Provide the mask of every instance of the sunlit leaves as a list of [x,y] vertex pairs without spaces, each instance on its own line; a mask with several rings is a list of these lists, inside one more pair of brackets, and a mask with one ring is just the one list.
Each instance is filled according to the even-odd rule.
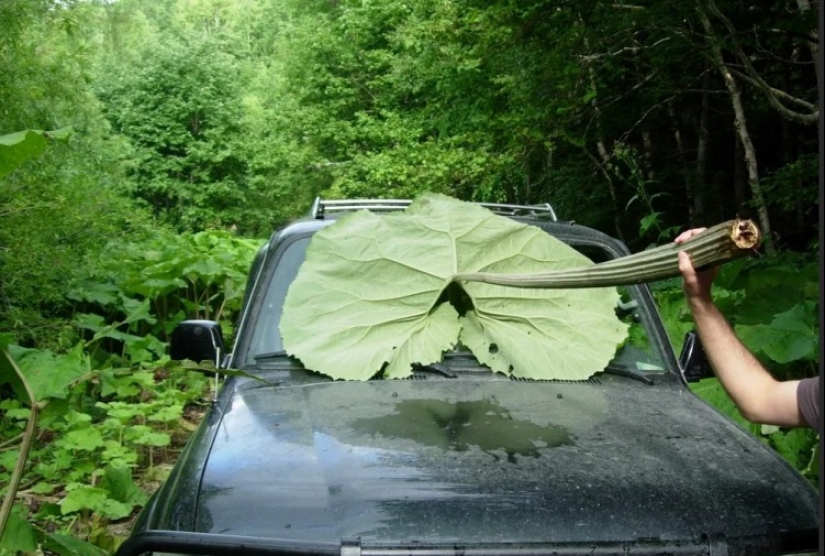
[[65,514],[78,512],[82,510],[90,510],[104,517],[111,519],[120,519],[129,515],[132,510],[131,504],[122,503],[110,497],[109,493],[106,489],[93,487],[86,485],[69,485],[74,487],[60,503],[61,511]]
[[146,202],[172,226],[179,229],[200,230],[208,227],[233,225],[243,230],[260,230],[265,224],[258,215],[252,221],[244,209],[254,203],[246,194],[246,168],[241,129],[241,86],[243,79],[238,61],[217,36],[193,33],[186,36],[164,38],[164,44],[148,44],[143,48],[141,64],[136,68],[121,68],[115,62],[101,80],[100,95],[106,104],[106,113],[115,130],[127,138],[134,147],[134,162],[131,173],[134,184],[130,191],[131,195]]

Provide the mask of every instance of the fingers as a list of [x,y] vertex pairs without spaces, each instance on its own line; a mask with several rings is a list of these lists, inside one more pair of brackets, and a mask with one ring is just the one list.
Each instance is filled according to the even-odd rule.
[[678,267],[683,279],[683,288],[688,293],[692,293],[697,289],[699,280],[695,269],[688,253],[684,251],[678,251]]
[[678,251],[678,266],[679,270],[683,277],[687,278],[695,276],[696,272],[692,264],[690,257],[687,252],[683,251]]
[[684,251],[678,251],[678,267],[683,279],[683,289],[688,299],[693,306],[711,301],[711,288],[719,268],[715,267],[701,271],[695,269],[688,253]]
[[679,244],[683,243],[694,236],[708,229],[703,227],[701,228],[697,228],[685,231],[675,238],[675,243]]

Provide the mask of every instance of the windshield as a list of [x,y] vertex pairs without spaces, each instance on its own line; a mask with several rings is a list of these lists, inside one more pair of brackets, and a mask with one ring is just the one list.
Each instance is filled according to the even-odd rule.
[[[267,360],[284,356],[284,347],[279,328],[285,297],[290,286],[304,260],[311,236],[297,238],[282,248],[274,263],[274,269],[269,275],[265,274],[261,279],[269,281],[267,287],[261,292],[256,293],[250,301],[255,307],[246,326],[251,328],[251,340],[246,345],[243,355],[244,367],[265,367]],[[661,372],[665,368],[661,355],[653,342],[649,342],[647,317],[636,297],[638,287],[619,287],[621,297],[615,312],[616,318],[629,325],[629,336],[618,348],[609,366],[633,371],[650,372]],[[590,245],[578,249],[596,263],[612,258],[603,250]],[[458,345],[456,351],[464,351]]]
[[[269,280],[264,296],[263,302],[259,304],[259,309],[256,314],[252,314],[252,338],[246,353],[245,364],[251,366],[256,364],[255,356],[268,353],[276,353],[283,350],[283,343],[279,328],[284,302],[289,286],[296,277],[298,270],[304,259],[311,237],[307,236],[296,240],[288,244],[275,263],[274,272],[269,276],[262,277]],[[254,304],[260,297],[259,293],[250,302]]]

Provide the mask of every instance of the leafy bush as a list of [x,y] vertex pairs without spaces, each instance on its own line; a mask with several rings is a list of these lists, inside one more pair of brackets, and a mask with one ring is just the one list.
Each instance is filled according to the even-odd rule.
[[[106,337],[133,361],[151,358],[150,352],[157,353],[175,326],[183,319],[211,319],[220,322],[225,333],[231,336],[237,313],[241,307],[247,273],[259,241],[241,238],[221,229],[201,232],[178,234],[160,232],[148,241],[125,244],[114,243],[104,252],[98,268],[68,296],[75,301],[75,322],[78,328],[92,332],[95,338]],[[111,322],[123,322],[119,329],[112,328]]]

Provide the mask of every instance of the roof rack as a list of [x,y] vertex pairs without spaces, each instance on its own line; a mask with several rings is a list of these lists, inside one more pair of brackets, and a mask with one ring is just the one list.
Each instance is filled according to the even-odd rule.
[[[349,212],[364,209],[380,212],[402,210],[411,204],[411,199],[361,199],[343,200],[323,199],[317,196],[313,203],[310,214],[312,218],[323,219],[326,214],[338,212]],[[487,203],[481,202],[476,204],[486,208],[495,214],[507,216],[527,216],[557,221],[556,213],[549,203],[530,205]]]

